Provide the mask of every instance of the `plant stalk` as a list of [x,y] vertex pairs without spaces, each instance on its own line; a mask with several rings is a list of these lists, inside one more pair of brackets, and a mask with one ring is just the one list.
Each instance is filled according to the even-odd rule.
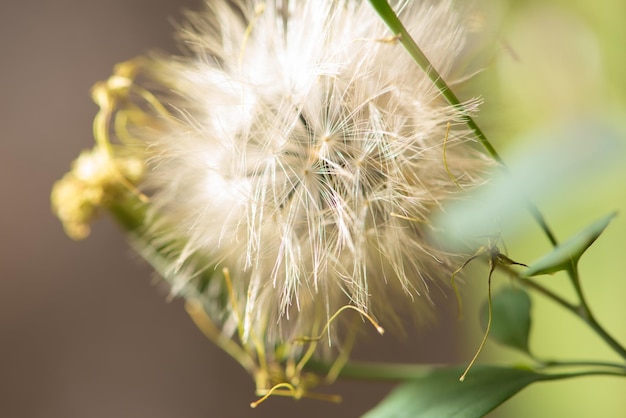
[[578,297],[580,304],[575,311],[577,315],[586,323],[622,358],[626,361],[626,349],[611,335],[599,323],[592,312],[582,289],[576,260],[572,262],[567,272]]
[[[442,95],[449,104],[457,109],[462,113],[464,122],[472,132],[491,158],[498,163],[505,172],[508,172],[508,168],[499,154],[488,139],[482,130],[475,121],[468,113],[467,109],[450,88],[408,32],[391,7],[387,0],[369,0],[373,7],[417,64],[426,74]],[[547,223],[544,217],[535,204],[530,201],[530,199],[527,199],[527,208],[554,247],[558,244],[557,238]]]

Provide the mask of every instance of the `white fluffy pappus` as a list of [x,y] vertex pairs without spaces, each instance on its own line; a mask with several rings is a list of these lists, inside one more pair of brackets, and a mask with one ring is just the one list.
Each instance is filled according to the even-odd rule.
[[[462,127],[463,113],[448,105],[426,75],[394,39],[368,2],[355,0],[291,0],[286,11],[279,4],[240,0],[233,5],[223,1],[208,1],[205,11],[190,14],[179,34],[189,54],[179,57],[155,57],[149,76],[162,86],[159,98],[174,111],[161,127],[143,130],[142,137],[150,147],[146,183],[152,192],[151,202],[165,225],[160,240],[182,239],[187,243],[178,256],[173,290],[183,292],[197,272],[210,268],[228,268],[232,277],[234,303],[219,305],[228,312],[214,312],[234,334],[233,320],[242,323],[244,340],[262,334],[269,346],[319,332],[328,318],[344,305],[351,305],[376,318],[384,326],[398,322],[395,312],[411,310],[418,319],[428,317],[432,309],[429,291],[447,286],[459,261],[430,242],[430,216],[447,200],[457,197],[461,187],[470,189],[479,183],[488,164],[468,143],[471,135]],[[396,1],[393,7],[440,74],[447,79],[463,46],[465,34],[463,20],[452,0]],[[204,292],[209,307],[214,296],[224,294],[224,285],[213,283]],[[201,254],[206,265],[193,265],[193,255]]]

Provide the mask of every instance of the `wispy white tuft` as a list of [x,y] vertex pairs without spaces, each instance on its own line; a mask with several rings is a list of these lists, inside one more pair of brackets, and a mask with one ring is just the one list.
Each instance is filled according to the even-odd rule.
[[[409,307],[420,319],[431,311],[430,293],[448,285],[452,265],[450,256],[429,242],[431,215],[463,189],[476,185],[486,164],[467,144],[468,133],[462,129],[462,115],[446,103],[399,43],[395,41],[368,3],[363,1],[291,0],[288,11],[275,4],[241,0],[234,6],[222,1],[207,1],[207,10],[191,14],[179,33],[189,53],[183,57],[155,59],[152,77],[164,87],[163,101],[173,109],[174,117],[161,128],[143,132],[151,153],[147,183],[154,192],[152,200],[169,228],[163,239],[182,238],[187,242],[177,265],[187,271],[194,253],[206,260],[194,270],[229,268],[238,312],[222,312],[224,318],[240,315],[245,337],[266,335],[268,345],[319,332],[329,316],[348,303],[377,318],[383,326],[397,320],[391,313]],[[440,74],[447,80],[464,42],[464,25],[452,1],[397,1],[394,8]],[[181,288],[194,275],[180,273]]]

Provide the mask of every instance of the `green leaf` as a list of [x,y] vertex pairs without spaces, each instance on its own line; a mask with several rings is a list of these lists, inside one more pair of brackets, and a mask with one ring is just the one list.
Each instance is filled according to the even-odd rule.
[[465,382],[459,382],[459,377],[464,370],[457,368],[449,368],[437,370],[422,378],[407,382],[394,389],[390,395],[364,416],[366,418],[471,418],[481,417],[488,413],[531,383],[547,379],[548,376],[523,369],[488,366],[475,366]]
[[[492,320],[490,336],[503,345],[518,349],[525,353],[529,353],[529,336],[531,324],[530,307],[531,309],[531,300],[527,292],[520,288],[506,287],[492,297]],[[486,302],[482,308],[482,318],[483,326],[487,324],[488,309],[488,305]]]
[[545,274],[549,274],[568,269],[572,264],[576,264],[582,255],[594,242],[601,234],[616,215],[614,212],[595,222],[565,242],[555,247],[553,251],[532,264],[529,268],[522,273],[521,277],[528,277]]

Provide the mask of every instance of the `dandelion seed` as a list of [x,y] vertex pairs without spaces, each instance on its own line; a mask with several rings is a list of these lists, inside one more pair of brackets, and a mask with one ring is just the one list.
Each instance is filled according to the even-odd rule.
[[[94,121],[95,148],[80,155],[71,171],[54,186],[52,205],[71,237],[79,239],[89,234],[89,224],[103,207],[123,213],[127,199],[133,200],[132,229],[135,246],[171,284],[173,293],[187,298],[187,310],[200,330],[254,375],[261,404],[269,395],[308,396],[337,402],[337,396],[309,393],[321,378],[304,367],[315,354],[337,348],[336,360],[325,379],[332,382],[348,359],[357,327],[337,327],[347,317],[356,316],[382,334],[384,329],[399,325],[407,312],[420,322],[432,316],[431,291],[449,286],[460,255],[443,251],[432,239],[431,217],[447,201],[480,184],[489,163],[468,144],[471,134],[464,126],[466,112],[475,110],[478,101],[468,102],[462,109],[447,105],[437,89],[389,32],[369,4],[360,0],[206,1],[206,10],[190,14],[179,32],[186,56],[153,55],[119,64],[110,79],[95,85],[92,98],[101,109]],[[464,21],[452,0],[398,1],[393,6],[437,71],[449,82],[455,60],[464,46]]]
[[[352,344],[353,338],[339,339],[335,318],[355,312],[379,330],[399,323],[406,312],[423,321],[432,314],[431,290],[448,286],[456,259],[429,240],[432,214],[446,202],[480,183],[488,163],[468,143],[471,134],[463,127],[464,113],[449,105],[375,14],[367,2],[356,0],[300,0],[265,3],[251,0],[206,2],[206,11],[188,14],[188,22],[179,33],[188,54],[176,57],[158,55],[121,64],[108,82],[96,85],[94,99],[102,109],[93,123],[97,146],[78,160],[73,171],[54,187],[53,203],[68,232],[78,238],[85,236],[97,209],[120,190],[137,194],[137,183],[148,197],[151,216],[146,230],[152,246],[137,246],[142,252],[164,251],[175,258],[160,258],[160,269],[172,284],[172,291],[194,301],[188,310],[200,328],[255,375],[260,396],[277,392],[304,394],[317,380],[303,374],[303,367],[317,349],[320,331],[330,345]],[[464,25],[451,0],[397,1],[394,7],[434,66],[448,82],[455,61],[463,46]],[[116,137],[122,145],[112,146],[110,136]],[[464,107],[473,111],[478,103],[470,102]],[[278,371],[273,366],[282,362],[288,365]],[[208,281],[206,271],[216,271]]]
[[[157,85],[153,93],[170,108],[171,118],[163,117],[159,128],[136,129],[136,135],[148,144],[150,156],[145,184],[152,193],[151,200],[164,228],[153,228],[163,241],[184,239],[186,244],[178,256],[179,286],[192,282],[193,272],[216,266],[230,271],[236,305],[240,307],[243,342],[263,334],[268,348],[304,336],[314,335],[313,324],[320,315],[327,320],[343,306],[350,304],[384,324],[398,322],[398,310],[409,311],[422,320],[430,316],[430,290],[446,286],[453,268],[450,256],[428,240],[431,213],[460,192],[478,185],[487,163],[466,143],[470,134],[462,128],[463,113],[447,105],[431,82],[397,43],[390,40],[387,30],[366,1],[292,0],[287,11],[273,4],[242,0],[231,6],[225,2],[207,2],[207,11],[191,14],[180,35],[189,53],[181,57],[155,56],[144,75]],[[395,7],[411,33],[442,76],[449,77],[464,40],[463,23],[451,0],[417,2],[399,1]],[[201,253],[207,265],[193,265],[192,255]]]

